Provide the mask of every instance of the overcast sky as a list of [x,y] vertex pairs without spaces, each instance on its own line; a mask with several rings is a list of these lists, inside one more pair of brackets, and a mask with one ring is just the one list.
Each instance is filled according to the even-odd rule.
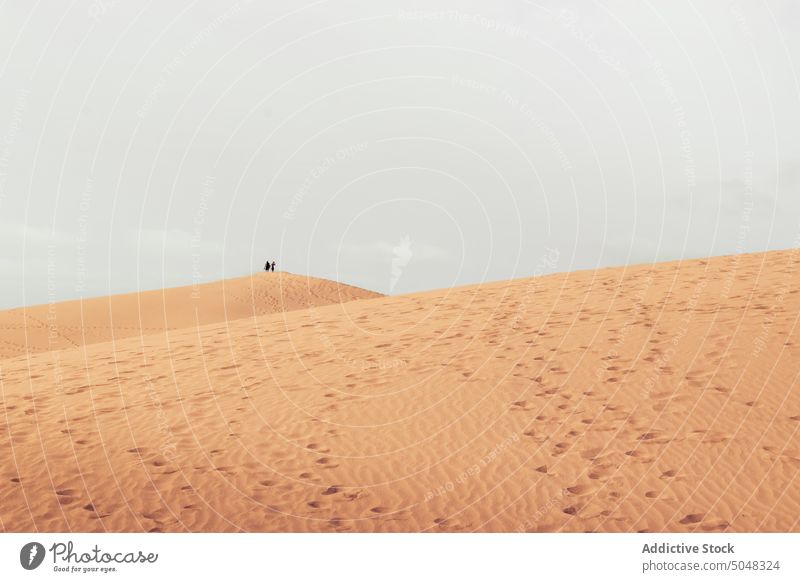
[[173,2],[9,0],[0,13],[0,308],[206,281],[256,272],[269,257],[283,270],[330,278],[384,292],[400,293],[559,271],[800,246],[800,6],[793,0],[687,2],[364,1]]

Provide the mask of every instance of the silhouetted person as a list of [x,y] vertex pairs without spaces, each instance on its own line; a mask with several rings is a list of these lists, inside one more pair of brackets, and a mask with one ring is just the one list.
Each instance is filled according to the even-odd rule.
[[270,263],[271,262],[267,261],[264,268],[265,270],[265,271],[269,272],[270,270]]
[[274,273],[275,269],[275,266],[276,264],[274,260],[271,265],[271,269]]

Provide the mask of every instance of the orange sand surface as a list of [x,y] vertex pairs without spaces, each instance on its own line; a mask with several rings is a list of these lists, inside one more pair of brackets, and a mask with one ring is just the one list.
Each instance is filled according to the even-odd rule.
[[55,350],[190,327],[365,298],[378,297],[377,293],[325,280],[277,272],[271,272],[212,283],[73,301],[0,311],[0,359],[31,353]]
[[[0,531],[800,531],[800,293],[800,250],[554,275],[402,296],[343,301],[371,295],[351,289],[339,299],[337,283],[316,283],[325,292],[314,307],[282,312],[278,277],[258,274],[254,295],[240,288],[235,316],[218,293],[202,294],[196,302],[152,300],[146,326],[140,325],[136,301],[123,303],[109,320],[102,303],[86,322],[101,329],[92,338],[121,340],[0,359]],[[290,304],[303,307],[305,278],[284,277],[297,287]],[[79,344],[80,329],[59,324],[60,333]],[[140,336],[141,328],[176,328]],[[42,323],[22,320],[35,331]]]

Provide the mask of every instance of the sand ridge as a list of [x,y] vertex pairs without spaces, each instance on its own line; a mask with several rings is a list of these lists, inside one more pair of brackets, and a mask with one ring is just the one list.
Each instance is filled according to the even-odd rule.
[[0,448],[4,460],[0,474],[0,530],[13,531],[800,531],[800,414],[799,251],[780,252],[570,273],[394,297],[375,298],[220,322],[155,334],[0,360]]
[[263,272],[243,277],[195,285],[94,298],[0,311],[0,358],[67,348],[190,327],[359,299],[377,297],[381,294],[327,280],[281,272]]

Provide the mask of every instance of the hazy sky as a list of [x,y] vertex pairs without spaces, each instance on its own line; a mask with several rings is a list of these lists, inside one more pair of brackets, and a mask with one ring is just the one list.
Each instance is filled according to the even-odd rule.
[[800,246],[800,7],[795,0],[687,2],[364,1],[174,2],[9,0],[0,10],[0,308],[239,276],[259,269],[268,257],[281,269],[335,279],[384,292],[399,293],[549,272]]

